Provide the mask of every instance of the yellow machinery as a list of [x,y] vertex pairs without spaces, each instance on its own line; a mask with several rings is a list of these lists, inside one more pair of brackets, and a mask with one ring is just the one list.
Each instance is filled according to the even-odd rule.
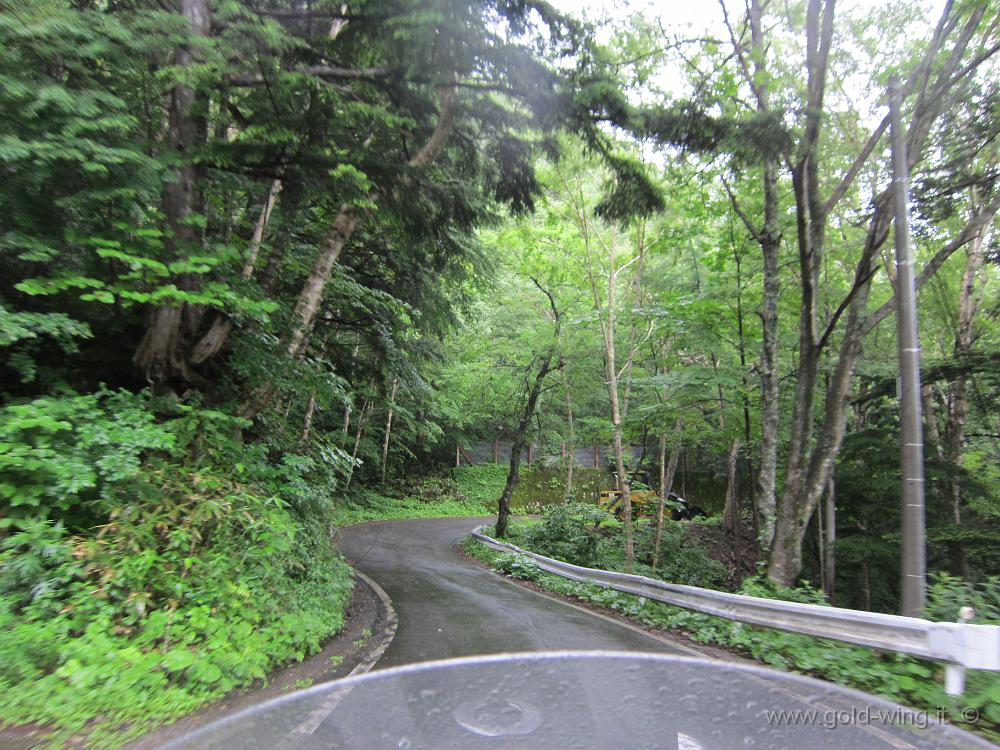
[[[654,490],[631,490],[630,495],[633,518],[653,512],[656,506],[658,495]],[[623,497],[621,492],[617,490],[601,490],[599,494],[599,506],[621,519],[623,512]]]

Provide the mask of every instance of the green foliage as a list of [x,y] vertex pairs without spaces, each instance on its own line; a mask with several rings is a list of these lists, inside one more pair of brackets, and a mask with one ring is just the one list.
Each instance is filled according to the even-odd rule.
[[6,360],[6,367],[16,372],[23,383],[35,381],[38,372],[37,353],[46,339],[55,342],[64,354],[72,354],[78,352],[78,340],[92,338],[91,328],[86,324],[75,320],[63,313],[12,312],[0,301],[0,347],[9,348]]
[[480,516],[489,514],[493,509],[461,497],[447,496],[429,500],[421,496],[397,497],[387,497],[366,489],[357,497],[344,500],[335,504],[332,517],[336,525],[345,526],[372,520],[398,520],[416,518],[430,518]]
[[15,724],[35,721],[54,730],[49,740],[55,746],[75,735],[87,736],[91,747],[114,745],[264,676],[274,667],[318,650],[322,640],[339,630],[352,586],[346,564],[335,554],[323,525],[301,522],[280,496],[264,494],[210,467],[198,470],[167,464],[140,467],[140,494],[120,498],[96,536],[67,536],[60,524],[30,519],[17,521],[0,549],[0,720]]
[[56,511],[79,510],[80,505],[99,498],[110,501],[122,495],[138,471],[143,453],[152,450],[170,451],[174,443],[173,436],[156,423],[146,407],[147,398],[124,392],[105,391],[87,395],[45,396],[26,403],[8,405],[0,410],[0,516],[48,518]]
[[274,667],[318,650],[322,640],[339,630],[351,588],[349,570],[330,544],[328,525],[321,520],[329,507],[313,460],[288,453],[274,466],[260,445],[244,446],[239,429],[246,421],[190,404],[178,404],[171,419],[156,419],[146,395],[103,390],[87,395],[46,396],[2,408],[0,474],[5,499],[0,509],[8,534],[0,539],[0,721],[14,724],[34,722],[52,730],[53,747],[79,734],[95,747],[113,745],[264,676]]
[[993,624],[1000,623],[1000,577],[990,577],[979,584],[973,584],[943,573],[932,575],[928,590],[928,602],[925,608],[925,616],[929,619],[946,622],[958,620],[959,610],[965,607],[973,607],[975,614],[971,622],[983,624]]
[[[541,523],[511,527],[509,535],[516,544],[533,552],[581,566],[622,571],[624,567],[624,537],[622,524],[602,508],[588,504],[558,504],[544,508]],[[710,558],[705,549],[688,538],[690,525],[665,519],[657,567],[652,568],[653,546],[655,530],[651,523],[638,524],[634,538],[636,564],[635,571],[675,583],[710,587],[722,584],[726,571],[722,564]]]
[[494,508],[504,488],[507,478],[509,467],[505,465],[493,464],[479,464],[471,466],[467,465],[454,468],[451,472],[458,492],[470,502],[486,508]]
[[515,540],[518,545],[542,555],[585,567],[599,567],[605,558],[605,538],[601,533],[602,526],[617,526],[613,516],[595,505],[577,504],[547,506],[544,511],[541,523],[530,527],[518,534]]
[[[711,558],[705,548],[690,538],[691,525],[664,518],[658,560],[655,569],[652,565],[655,530],[652,523],[641,524],[637,527],[634,541],[637,560],[642,568],[648,568],[650,575],[670,582],[712,588],[720,586],[726,575],[726,568],[718,561]],[[700,522],[703,528],[707,522]]]
[[[79,568],[74,562],[71,549],[64,543],[64,530],[61,523],[53,523],[46,520],[26,519],[19,522],[15,531],[0,543],[0,591],[7,596],[6,605],[19,612],[30,604],[42,607],[44,602],[57,597],[62,590],[79,577]],[[48,606],[49,614],[56,614],[59,606]]]
[[511,578],[521,580],[538,581],[544,572],[530,558],[520,555],[511,553],[498,555],[493,562],[493,566],[496,571]]

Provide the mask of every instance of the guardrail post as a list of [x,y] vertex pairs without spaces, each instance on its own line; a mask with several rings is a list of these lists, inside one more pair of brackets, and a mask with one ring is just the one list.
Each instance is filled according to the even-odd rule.
[[948,696],[958,696],[963,694],[965,689],[965,676],[966,668],[957,664],[947,664],[945,671],[945,691]]
[[[960,664],[952,663],[946,664],[945,679],[945,691],[947,695],[954,696],[958,696],[963,694],[965,689],[965,678],[966,668]],[[960,609],[958,617],[958,623],[964,624],[970,621],[975,615],[975,610],[971,607],[966,606]]]

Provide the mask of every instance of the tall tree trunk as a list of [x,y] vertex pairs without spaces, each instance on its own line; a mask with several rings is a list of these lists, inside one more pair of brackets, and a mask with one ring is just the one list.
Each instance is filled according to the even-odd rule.
[[[619,272],[636,259],[641,262],[641,255],[625,264],[622,269],[617,268],[616,238],[612,237],[605,245],[608,255],[607,301],[603,304],[597,280],[592,243],[591,220],[582,198],[564,178],[563,182],[572,200],[586,255],[586,267],[592,295],[593,309],[598,316],[603,338],[606,382],[610,405],[617,490],[622,495],[622,512],[625,536],[625,571],[631,572],[634,556],[631,494],[624,460],[623,429],[624,414],[619,395],[619,374],[617,370],[615,339],[617,277]],[[641,299],[640,281],[637,277],[637,293]],[[642,249],[642,244],[640,239],[640,254]],[[595,449],[595,465],[597,454]]]
[[274,179],[270,186],[252,235],[241,275],[244,280],[249,280],[253,275],[265,231],[270,219],[278,194],[282,187],[281,179]]
[[310,394],[304,418],[303,428],[299,442],[302,444],[307,444],[310,436],[317,403],[315,389]]
[[285,352],[290,359],[299,359],[304,352],[317,315],[325,288],[333,268],[358,225],[358,216],[354,205],[343,204],[323,240],[311,270],[304,282],[293,311],[293,324],[284,342]]
[[[216,311],[208,330],[202,335],[191,351],[190,361],[194,365],[199,365],[209,360],[221,351],[233,329],[233,320],[222,311]],[[281,189],[281,181],[275,178],[272,182],[265,199],[251,238],[241,275],[244,280],[249,280],[253,275],[265,231],[270,219],[278,194]]]
[[[183,258],[200,243],[199,230],[189,219],[195,212],[197,191],[198,169],[193,159],[193,153],[203,137],[201,124],[195,114],[196,92],[184,83],[178,83],[171,92],[168,110],[167,144],[177,155],[179,162],[172,179],[164,186],[162,204],[168,231],[164,242],[173,258]],[[197,333],[203,312],[202,306],[178,305],[155,307],[151,310],[144,335],[132,359],[156,389],[166,387],[173,380],[192,384],[201,380],[188,364],[188,341]],[[180,0],[180,12],[187,22],[192,38],[206,37],[210,29],[210,15],[207,0]],[[174,66],[183,71],[196,65],[194,46],[183,42],[174,55]],[[197,288],[197,277],[192,274],[181,274],[173,280],[179,289],[189,291]]]
[[[974,322],[981,300],[981,286],[977,289],[983,264],[986,229],[985,225],[975,236],[966,251],[966,262],[958,304],[958,321],[953,350],[955,359],[967,357],[971,352],[974,339]],[[964,450],[965,428],[968,415],[967,376],[962,373],[948,384],[948,412],[943,438],[945,457],[958,471],[964,464]],[[957,526],[962,524],[962,502],[961,479],[956,470],[948,483],[948,496],[950,500],[952,520]],[[964,549],[959,540],[949,542],[952,573],[968,580],[970,573]],[[974,214],[976,201],[973,193],[972,202]]]
[[520,478],[520,464],[528,433],[542,390],[544,380],[552,368],[552,361],[556,355],[555,346],[551,346],[543,355],[534,377],[530,384],[520,420],[513,434],[509,467],[506,483],[498,502],[498,514],[495,533],[500,537],[506,536],[510,512],[510,501]]
[[826,495],[825,524],[825,532],[823,548],[824,557],[823,568],[823,589],[829,603],[834,605],[836,598],[836,556],[835,552],[836,534],[836,498],[835,479],[831,472]]
[[[754,473],[753,461],[749,453],[752,440],[752,433],[747,372],[747,356],[745,336],[742,281],[741,254],[734,248],[734,259],[736,266],[737,295],[736,302],[738,355],[740,363],[742,388],[741,395],[743,418],[743,439],[748,451],[746,462],[750,488],[753,529],[755,537],[759,534],[763,525],[760,510],[755,500],[756,477]],[[770,496],[773,500],[773,491]]]
[[510,501],[520,478],[520,462],[532,420],[535,414],[546,376],[554,369],[562,369],[563,363],[561,356],[553,367],[553,360],[556,359],[560,340],[561,317],[553,294],[542,286],[535,278],[531,280],[548,298],[554,322],[553,340],[551,344],[540,357],[538,367],[532,380],[526,384],[527,395],[520,419],[513,435],[508,475],[504,488],[498,501],[498,514],[496,528],[497,536],[506,536],[510,512]]
[[866,611],[871,611],[871,595],[870,570],[867,558],[861,561],[860,572],[860,577],[861,599],[862,599],[861,608]]
[[725,525],[729,527],[733,535],[733,550],[735,566],[736,583],[738,587],[742,582],[742,534],[743,530],[742,515],[739,496],[737,468],[740,445],[740,437],[733,437],[728,454],[728,470],[726,492],[726,508],[724,516]]
[[574,415],[572,405],[570,385],[568,374],[564,370],[564,381],[566,401],[566,413],[568,432],[568,459],[564,495],[564,502],[568,502],[573,496],[573,481],[575,458],[575,450]]
[[632,521],[632,507],[629,482],[624,461],[623,432],[623,422],[619,398],[619,387],[614,336],[616,314],[615,305],[617,269],[615,267],[615,256],[612,248],[610,260],[611,268],[608,279],[608,318],[603,327],[604,334],[607,386],[610,402],[613,436],[613,448],[617,478],[617,488],[622,496],[623,520],[625,535],[625,572],[631,572],[634,556]]
[[344,487],[345,492],[349,489],[354,473],[359,448],[363,433],[369,417],[373,409],[373,402],[366,400],[362,407],[357,424],[354,443],[351,456],[351,461]]
[[512,439],[508,473],[504,488],[498,501],[498,514],[495,528],[497,537],[506,537],[510,513],[510,502],[520,478],[520,467],[521,457],[524,447],[524,435],[518,429]]
[[680,454],[683,449],[679,441],[684,429],[684,420],[680,418],[675,422],[674,431],[678,442],[672,447],[669,462],[664,466],[666,441],[665,437],[661,437],[660,450],[660,489],[657,507],[656,527],[653,546],[652,565],[654,569],[658,566],[664,519],[665,504],[671,492]]
[[395,400],[399,383],[398,378],[394,378],[392,385],[388,413],[382,450],[381,473],[380,471],[381,480],[384,484],[386,474],[389,445],[394,414],[394,410]]
[[792,178],[796,212],[797,240],[801,294],[799,309],[799,355],[784,486],[776,511],[776,524],[768,570],[769,577],[784,585],[793,585],[801,567],[802,541],[815,505],[803,502],[808,474],[814,422],[814,406],[821,354],[818,311],[819,273],[824,245],[826,219],[819,191],[818,148],[821,130],[829,46],[832,38],[833,4],[830,0],[809,0],[807,8],[807,107],[803,134],[798,146]]
[[[778,304],[780,293],[780,272],[779,259],[782,236],[779,218],[778,183],[776,159],[767,159],[763,169],[764,214],[763,226],[757,234],[763,261],[763,296],[760,311],[762,326],[762,342],[760,371],[761,389],[761,445],[760,462],[755,490],[755,508],[759,523],[759,543],[762,549],[769,550],[773,539],[776,510],[776,483],[780,417],[778,358],[779,354]],[[751,7],[751,31],[754,66],[754,85],[759,113],[770,113],[769,91],[764,63],[766,56],[762,22],[762,9],[760,0],[753,0]]]

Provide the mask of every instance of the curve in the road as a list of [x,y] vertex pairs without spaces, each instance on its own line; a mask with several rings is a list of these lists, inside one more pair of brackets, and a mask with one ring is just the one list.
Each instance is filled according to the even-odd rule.
[[589,649],[628,650],[692,655],[692,650],[666,641],[631,626],[510,583],[498,575],[465,559],[455,547],[477,524],[476,518],[375,522],[347,528],[341,531],[340,548],[351,563],[383,586],[397,609],[398,625],[395,637],[378,664],[380,668],[436,659],[493,653]]

